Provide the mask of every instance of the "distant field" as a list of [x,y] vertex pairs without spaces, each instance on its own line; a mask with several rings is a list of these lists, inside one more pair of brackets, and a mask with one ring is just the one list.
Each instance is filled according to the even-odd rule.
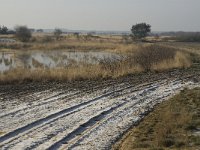
[[[52,35],[54,34],[46,33],[36,33],[35,35],[34,33],[32,39],[28,42],[25,43],[18,41],[14,43],[0,43],[0,50],[2,49],[19,50],[17,49],[24,50],[59,50],[63,49],[66,50],[70,50],[93,51],[97,50],[112,51],[128,51],[133,49],[136,47],[137,49],[137,44],[127,44],[127,42],[130,43],[130,41],[124,41],[123,37],[122,36],[102,35],[80,35],[66,34],[62,34],[59,39],[54,39],[56,38]],[[15,39],[15,37],[11,35],[7,35],[5,36],[1,35],[0,38],[11,38]]]

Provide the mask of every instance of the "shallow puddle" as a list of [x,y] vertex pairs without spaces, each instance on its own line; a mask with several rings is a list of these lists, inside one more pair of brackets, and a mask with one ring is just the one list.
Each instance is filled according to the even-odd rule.
[[63,68],[68,66],[68,65],[84,63],[95,64],[99,62],[99,60],[116,57],[118,57],[118,55],[113,53],[105,52],[97,51],[99,52],[90,52],[64,51],[27,51],[25,52],[19,51],[15,52],[0,52],[0,72],[4,72],[7,71],[21,67],[22,68],[27,68],[31,69],[40,68]]

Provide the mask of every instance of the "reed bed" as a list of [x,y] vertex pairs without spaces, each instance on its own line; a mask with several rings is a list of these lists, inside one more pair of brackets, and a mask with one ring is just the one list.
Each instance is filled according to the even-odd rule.
[[5,82],[5,83],[9,82],[18,81],[31,81],[54,80],[61,80],[65,81],[82,80],[90,79],[109,78],[115,78],[126,75],[131,74],[145,72],[150,72],[163,71],[176,68],[186,68],[191,66],[190,56],[181,51],[176,49],[163,46],[153,45],[149,45],[147,46],[142,46],[137,50],[133,50],[125,55],[121,55],[120,57],[107,58],[99,60],[98,64],[91,64],[84,62],[75,62],[65,67],[59,68],[53,68],[49,69],[39,68],[31,70],[31,69],[18,68],[10,71],[5,72],[0,74],[0,83]]

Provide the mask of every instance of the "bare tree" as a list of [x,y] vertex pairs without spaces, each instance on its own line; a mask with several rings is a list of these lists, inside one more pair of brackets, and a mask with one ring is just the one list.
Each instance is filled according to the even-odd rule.
[[28,26],[17,26],[16,28],[15,26],[16,34],[16,39],[17,37],[20,41],[24,42],[28,42],[32,36],[32,35],[31,31],[26,27]]
[[55,36],[57,40],[59,40],[62,33],[62,30],[60,29],[55,29],[54,32],[54,36]]
[[0,34],[8,34],[8,28],[6,26],[2,26],[2,28],[0,25]]

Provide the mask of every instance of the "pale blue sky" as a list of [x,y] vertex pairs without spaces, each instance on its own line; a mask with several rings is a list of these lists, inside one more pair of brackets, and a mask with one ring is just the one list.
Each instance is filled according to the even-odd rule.
[[152,29],[155,31],[177,31],[181,30],[188,31],[200,31],[200,0],[0,0],[0,25],[5,25],[9,27],[13,27],[16,25],[26,25],[30,27],[37,28],[55,28],[55,27],[71,29],[96,30],[130,30],[132,25],[141,22],[146,22],[152,25]]

